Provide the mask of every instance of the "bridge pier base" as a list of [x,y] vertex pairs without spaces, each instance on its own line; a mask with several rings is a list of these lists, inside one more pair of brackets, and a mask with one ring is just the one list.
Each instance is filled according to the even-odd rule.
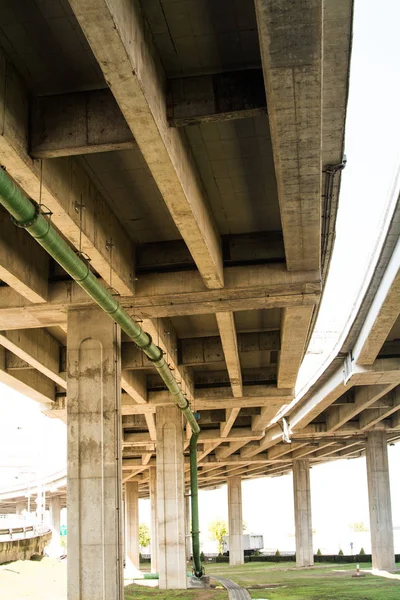
[[240,565],[244,564],[243,537],[242,501],[241,477],[231,477],[227,479],[228,491],[228,509],[229,531],[229,565]]
[[309,463],[309,460],[305,459],[293,460],[293,476],[294,498],[295,531],[296,543],[296,567],[302,567],[310,566],[314,565],[312,531],[311,497]]
[[139,569],[140,565],[139,556],[139,490],[137,481],[125,482],[125,498],[126,534],[126,553],[127,557],[135,567]]
[[120,362],[120,329],[100,309],[78,309],[68,312],[68,356],[67,360],[68,428],[68,600],[86,600],[98,598],[105,600],[123,600],[123,539],[121,523],[121,502],[122,496],[121,471]]
[[366,450],[368,488],[372,555],[372,567],[381,570],[395,570],[393,531],[390,488],[387,446],[387,434],[383,431],[368,432]]
[[176,406],[162,407],[157,409],[157,500],[159,589],[186,589],[187,585],[185,551],[185,518],[183,432],[182,413]]

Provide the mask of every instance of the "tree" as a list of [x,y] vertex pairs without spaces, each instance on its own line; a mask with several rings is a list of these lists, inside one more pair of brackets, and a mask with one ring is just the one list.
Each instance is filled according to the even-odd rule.
[[228,534],[228,526],[226,521],[221,519],[216,519],[210,523],[208,528],[210,535],[211,539],[217,541],[218,545],[218,549],[219,553],[222,553],[223,541],[223,537]]
[[150,543],[150,531],[149,527],[145,524],[140,524],[139,529],[139,545],[142,549],[143,548],[147,547]]
[[368,532],[368,528],[365,526],[364,522],[360,521],[361,522],[355,522],[350,524],[349,526],[352,530],[354,532]]

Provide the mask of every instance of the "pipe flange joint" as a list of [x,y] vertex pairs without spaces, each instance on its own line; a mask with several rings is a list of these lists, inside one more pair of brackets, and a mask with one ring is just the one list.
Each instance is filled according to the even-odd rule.
[[35,213],[33,217],[28,221],[23,222],[19,221],[12,216],[11,217],[12,222],[18,227],[21,228],[27,228],[31,226],[37,221],[39,217],[41,212],[40,207],[40,205],[32,199],[30,199],[31,203],[33,204],[35,209]]
[[[152,344],[153,343],[152,338],[150,334],[146,332],[144,332],[148,336],[149,340],[147,344],[144,346],[140,346],[141,350],[145,351],[149,349]],[[136,337],[140,337],[141,334],[138,334],[140,335]],[[143,332],[143,330],[141,331]],[[152,360],[151,358],[150,360]]]
[[[163,359],[163,353],[162,349],[158,346],[156,346],[160,352],[160,357],[158,358],[154,358],[154,359],[149,357],[149,360],[154,363],[155,363],[161,360],[162,357]],[[151,342],[152,344],[152,341]]]

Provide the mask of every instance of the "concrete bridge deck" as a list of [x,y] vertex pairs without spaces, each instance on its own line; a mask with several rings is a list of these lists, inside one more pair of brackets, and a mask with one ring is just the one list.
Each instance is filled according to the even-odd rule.
[[[61,0],[23,5],[7,0],[0,18],[0,100],[1,104],[0,163],[28,196],[38,202],[66,242],[88,262],[97,279],[119,297],[120,303],[160,347],[201,426],[198,457],[200,487],[208,488],[229,480],[233,497],[238,497],[240,479],[282,473],[294,467],[300,479],[307,464],[363,453],[372,430],[391,440],[398,439],[399,327],[399,249],[394,242],[398,220],[397,212],[369,296],[345,346],[327,373],[300,398],[293,402],[297,375],[315,320],[331,257],[342,166],[352,27],[353,0],[292,3],[266,0],[218,1]],[[179,498],[159,501],[182,524],[180,504],[189,478],[188,453],[189,430],[182,436],[172,400],[155,368],[117,328],[113,330],[78,284],[0,210],[0,380],[40,403],[48,416],[68,422],[70,510],[89,515],[100,471],[109,482],[100,518],[107,520],[107,509],[120,510],[119,468],[130,498],[176,487]],[[288,420],[293,443],[284,443],[281,416]],[[170,560],[166,541],[159,540],[163,560]],[[117,521],[107,533],[120,539]],[[109,559],[118,561],[114,544]],[[175,469],[167,470],[173,452]],[[90,468],[92,453],[96,457],[94,472]]]

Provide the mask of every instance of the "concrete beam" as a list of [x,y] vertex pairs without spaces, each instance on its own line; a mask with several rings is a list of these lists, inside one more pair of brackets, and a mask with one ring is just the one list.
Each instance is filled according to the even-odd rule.
[[30,155],[35,158],[50,158],[134,148],[136,147],[132,134],[110,90],[104,89],[49,96],[36,97],[32,100],[30,120]]
[[227,437],[233,426],[238,415],[240,411],[240,408],[232,408],[226,410],[225,421],[220,423],[220,433],[223,438]]
[[59,373],[60,361],[60,345],[48,332],[42,329],[35,329],[27,330],[20,330],[0,331],[0,344],[5,348],[63,388],[66,388],[66,381],[65,374]]
[[231,386],[233,395],[235,397],[241,397],[243,394],[242,377],[238,347],[236,330],[233,312],[217,312],[216,317],[222,345]]
[[266,432],[264,437],[257,444],[245,446],[241,451],[239,455],[243,458],[249,458],[254,456],[260,453],[275,445],[282,440],[282,430],[279,425],[274,425]]
[[122,370],[121,375],[121,387],[129,396],[132,399],[137,403],[141,405],[147,403],[147,390],[146,377],[144,373],[140,373],[126,370]]
[[376,407],[372,406],[370,410],[363,412],[360,416],[360,430],[366,430],[371,428],[398,411],[400,408],[400,387],[398,386],[388,394],[385,398],[387,402],[387,407]]
[[6,283],[31,302],[42,302],[47,300],[48,292],[48,280],[49,258],[47,254],[27,232],[12,223],[10,215],[1,207],[0,212],[0,279]]
[[[264,232],[254,232],[247,234],[234,234],[222,236],[223,267],[238,266],[243,263],[247,266],[254,264],[285,263],[285,256],[282,233],[277,231],[266,231]],[[184,240],[171,240],[173,241],[155,242],[138,244],[136,248],[137,273],[142,274],[154,271],[158,273],[168,271],[195,268],[195,263]]]
[[398,241],[374,299],[354,348],[353,355],[356,362],[362,365],[369,365],[373,364],[398,317],[400,313],[400,241]]
[[306,343],[312,315],[314,307],[309,306],[300,306],[293,308],[284,308],[282,311],[281,336],[281,348],[278,363],[278,388],[291,388],[295,387],[298,373],[306,348]]
[[[79,248],[81,238],[82,250],[90,257],[92,266],[108,283],[110,275],[110,253],[106,243],[111,240],[115,244],[112,263],[112,285],[122,295],[131,294],[134,288],[133,247],[130,238],[108,206],[105,200],[94,186],[78,160],[71,157],[40,162],[32,159],[28,153],[28,145],[29,95],[17,72],[1,52],[0,57],[0,132],[0,162],[6,169],[8,173],[21,187],[29,197],[39,202],[40,198],[40,187],[42,187],[42,202],[52,213],[52,222],[75,248]],[[83,197],[85,207],[82,220],[82,234],[80,228],[80,211],[75,208],[82,203]]]
[[[230,267],[225,270],[225,287],[221,290],[207,290],[197,272],[175,273],[151,274],[141,277],[137,284],[136,294],[121,298],[120,303],[136,317],[155,318],[200,314],[222,311],[230,311],[264,309],[289,306],[313,306],[319,302],[320,294],[320,282],[318,272],[289,272],[281,265],[264,265],[248,267]],[[44,327],[59,325],[65,326],[67,310],[76,306],[93,305],[91,298],[73,281],[55,283],[49,286],[48,302],[43,305],[33,305],[12,290],[6,287],[0,287],[0,329],[14,329]]]
[[52,404],[55,400],[55,385],[53,381],[35,369],[16,371],[6,369],[6,351],[4,347],[0,346],[0,382],[5,384],[20,393],[42,404],[47,405]]
[[334,431],[338,429],[348,421],[353,419],[360,413],[367,408],[371,406],[380,398],[386,395],[395,385],[381,384],[383,385],[359,386],[354,388],[354,402],[346,405],[337,407],[333,406],[328,409],[326,420],[328,431]]
[[168,99],[167,111],[169,123],[176,128],[194,124],[247,118],[267,114],[263,75],[261,69],[254,69],[175,79],[170,80],[168,86]]
[[180,130],[170,128],[166,113],[165,76],[154,46],[152,35],[142,14],[139,1],[134,0],[128,4],[122,0],[90,0],[83,3],[79,0],[70,0],[70,5],[86,37],[103,73],[137,143],[176,225],[187,245],[208,288],[220,288],[224,285],[220,238],[208,205],[187,139]]
[[[231,441],[235,442],[239,441],[256,440],[261,438],[262,434],[256,434],[248,428],[238,428],[240,427],[231,429],[228,438],[222,438],[218,429],[202,430],[199,435],[199,443],[229,442]],[[126,446],[142,445],[151,442],[149,433],[128,433],[124,435],[123,444]]]
[[[202,395],[196,395],[194,400],[197,411],[204,411],[226,409],[237,409],[259,407],[267,405],[271,408],[275,406],[275,413],[282,405],[282,403],[288,403],[293,397],[292,390],[283,390],[289,393],[286,395],[282,394],[282,390],[278,390],[275,386],[265,385],[244,387],[244,396],[241,398],[234,398],[226,395],[226,391],[222,388],[212,388],[199,390]],[[173,401],[168,391],[148,392],[148,403],[139,404],[135,401],[127,394],[122,394],[121,409],[123,415],[154,413],[159,406],[167,406],[171,405]]]
[[[218,363],[225,364],[225,358],[221,338],[217,336],[212,336],[208,337],[181,339],[179,343],[180,347],[180,363],[184,365],[191,366],[202,364]],[[278,351],[280,348],[280,333],[277,329],[276,331],[263,331],[251,333],[237,333],[237,344],[238,352],[242,353],[266,351]]]
[[143,319],[142,326],[145,331],[150,334],[153,340],[161,349],[165,354],[166,359],[168,363],[173,370],[182,389],[189,401],[193,400],[194,387],[193,378],[191,370],[178,364],[178,339],[177,334],[171,320],[167,318],[159,318],[155,319]]
[[272,142],[287,266],[289,270],[320,269],[321,211],[321,171],[322,99],[322,29],[322,3],[315,0],[291,3],[289,8],[285,0],[255,0],[255,4]]

